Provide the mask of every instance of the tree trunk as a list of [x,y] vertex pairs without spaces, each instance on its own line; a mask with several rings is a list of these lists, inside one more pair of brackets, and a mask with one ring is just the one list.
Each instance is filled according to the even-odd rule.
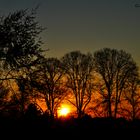
[[112,116],[111,103],[111,93],[109,92],[108,105],[108,109],[109,117],[113,117]]

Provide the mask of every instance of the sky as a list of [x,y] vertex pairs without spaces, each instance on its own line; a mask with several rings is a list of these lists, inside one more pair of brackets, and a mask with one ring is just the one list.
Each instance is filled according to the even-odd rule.
[[122,49],[131,54],[134,59],[140,67],[140,7],[135,8],[134,4],[140,3],[140,0],[0,0],[0,15],[6,15],[7,13],[22,9],[30,9],[35,8],[38,4],[39,8],[37,12],[37,19],[42,26],[47,28],[41,35],[43,42],[44,42],[43,47],[49,49],[47,53],[47,57],[56,57],[61,58],[65,54],[71,51],[79,50],[84,53],[88,52],[93,53],[98,50],[105,47],[118,49]]

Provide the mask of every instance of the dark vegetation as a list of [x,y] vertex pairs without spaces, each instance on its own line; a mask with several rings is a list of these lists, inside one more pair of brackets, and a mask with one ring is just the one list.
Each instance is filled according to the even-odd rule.
[[[8,16],[0,18],[0,129],[6,131],[8,130],[18,132],[23,132],[23,133],[32,131],[37,132],[42,132],[52,130],[58,130],[63,132],[69,130],[75,130],[74,132],[89,130],[102,130],[104,131],[113,129],[140,129],[140,85],[139,70],[131,55],[122,50],[119,50],[107,48],[102,49],[92,54],[90,53],[84,54],[79,51],[70,52],[64,55],[61,59],[44,57],[47,55],[47,51],[42,49],[42,42],[39,36],[40,33],[44,30],[35,19],[36,15],[36,11],[34,8],[31,12],[27,10],[21,10],[14,13],[10,13]],[[57,109],[64,100],[71,103],[76,110],[76,116],[63,117],[57,118]],[[46,106],[45,112],[37,102],[45,102]],[[93,117],[89,116],[93,113]]]

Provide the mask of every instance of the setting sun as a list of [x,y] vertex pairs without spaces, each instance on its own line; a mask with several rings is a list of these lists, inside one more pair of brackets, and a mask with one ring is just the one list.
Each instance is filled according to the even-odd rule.
[[60,114],[65,116],[66,115],[67,115],[69,111],[68,108],[63,108],[60,110]]
[[70,110],[68,106],[62,106],[58,111],[58,116],[67,116],[69,114]]

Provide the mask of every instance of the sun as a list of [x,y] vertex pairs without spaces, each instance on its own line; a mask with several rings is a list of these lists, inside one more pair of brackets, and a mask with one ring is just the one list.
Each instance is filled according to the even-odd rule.
[[66,116],[67,115],[69,111],[68,108],[63,108],[60,110],[60,114],[64,116]]
[[58,111],[58,115],[61,116],[67,116],[68,115],[70,111],[69,107],[65,106],[62,106]]

